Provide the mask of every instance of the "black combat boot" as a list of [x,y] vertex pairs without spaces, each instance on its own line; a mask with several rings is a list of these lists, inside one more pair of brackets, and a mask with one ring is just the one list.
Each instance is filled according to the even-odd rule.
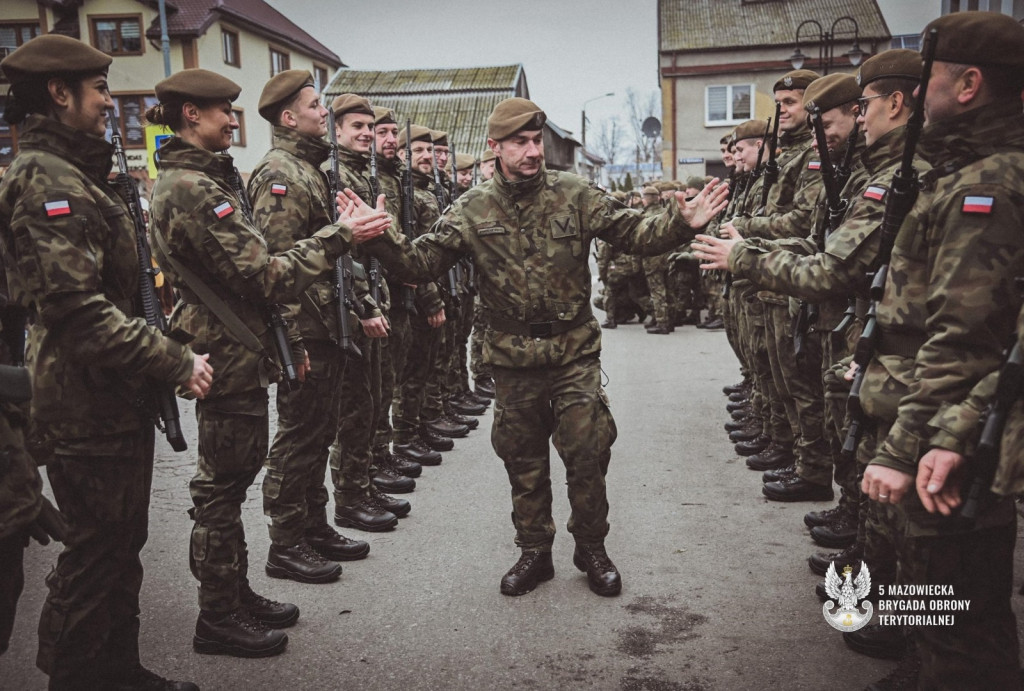
[[162,677],[140,665],[134,668],[106,678],[103,682],[102,688],[106,691],[199,691],[199,687],[191,682],[169,680]]
[[478,395],[492,399],[495,397],[495,385],[493,379],[489,376],[482,376],[474,379],[474,392]]
[[401,494],[414,492],[416,485],[415,480],[400,473],[389,461],[390,453],[374,459],[374,465],[371,469],[371,480],[373,485],[384,491]]
[[787,502],[806,501],[831,501],[834,497],[834,492],[831,485],[821,485],[810,482],[797,475],[784,480],[765,483],[761,491],[767,499],[771,501]]
[[777,470],[796,463],[792,451],[792,444],[782,444],[772,441],[765,449],[748,457],[746,462],[747,468],[756,471]]
[[341,505],[336,502],[334,520],[336,525],[343,527],[349,527],[370,532],[381,532],[390,530],[397,526],[398,520],[396,515],[380,507],[367,496],[349,505]]
[[859,573],[860,564],[864,557],[862,546],[855,544],[841,551],[830,553],[817,553],[808,558],[808,563],[811,571],[817,575],[824,577],[831,563],[835,563],[839,574],[844,566],[849,565],[854,568],[856,573]]
[[760,434],[749,440],[743,440],[739,441],[734,445],[734,449],[738,456],[752,456],[766,450],[772,441],[770,437],[764,434]]
[[838,519],[840,515],[848,511],[840,504],[827,510],[807,512],[804,517],[804,523],[809,528],[828,524]]
[[256,593],[246,581],[239,586],[239,595],[242,607],[249,616],[262,624],[274,629],[287,628],[293,625],[299,617],[299,609],[295,604],[277,602]]
[[741,391],[749,390],[749,384],[745,381],[723,387],[723,394],[728,395]]
[[470,430],[467,426],[448,419],[443,415],[431,420],[424,420],[422,423],[423,428],[433,433],[441,436],[451,438],[462,438],[468,436]]
[[382,492],[375,486],[371,484],[369,489],[370,495],[370,501],[385,511],[389,512],[399,518],[407,517],[411,510],[411,505],[408,501],[390,496]]
[[811,538],[818,544],[825,547],[841,549],[853,544],[856,540],[858,529],[858,517],[849,511],[843,511],[837,515],[833,521],[824,525],[811,528],[810,533]]
[[325,522],[324,522],[307,529],[304,536],[307,543],[324,558],[334,561],[352,561],[365,558],[369,554],[370,546],[364,541],[351,539],[339,534]]
[[[394,453],[425,466],[433,466],[438,465],[442,462],[443,458],[439,452],[427,446],[421,439],[416,439],[410,442],[401,444],[397,443],[393,445]],[[448,440],[452,447],[455,445]]]
[[202,654],[223,654],[238,657],[252,658],[274,656],[284,651],[287,645],[288,637],[284,632],[270,628],[250,616],[243,607],[233,612],[221,613],[201,611],[196,624],[193,647],[196,652]]
[[[438,452],[445,451],[451,451],[454,447],[454,442],[451,438],[437,434],[429,429],[425,425],[421,425],[418,431],[420,439],[425,446]],[[417,459],[421,463],[426,464],[423,460]]]
[[500,589],[501,594],[509,596],[518,596],[531,592],[540,582],[550,580],[554,577],[554,571],[551,552],[524,551],[515,565],[501,578]]
[[340,564],[325,559],[304,541],[300,541],[298,544],[288,547],[272,544],[269,551],[265,569],[268,576],[275,578],[283,578],[305,583],[326,583],[336,581],[342,573],[342,568]]
[[577,544],[573,556],[573,563],[580,571],[586,573],[589,587],[594,593],[603,596],[617,596],[621,591],[622,583],[620,574],[608,556],[603,546],[589,547]]
[[395,471],[407,477],[414,478],[420,477],[422,473],[422,465],[419,463],[407,457],[387,452],[388,462]]
[[471,399],[469,399],[465,395],[451,398],[449,404],[451,411],[460,415],[480,416],[486,413],[488,406]]

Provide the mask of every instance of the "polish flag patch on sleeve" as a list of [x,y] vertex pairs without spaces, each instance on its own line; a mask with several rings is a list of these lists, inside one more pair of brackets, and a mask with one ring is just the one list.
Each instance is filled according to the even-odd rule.
[[883,201],[887,191],[884,187],[876,186],[869,186],[865,191],[863,195],[864,198],[871,199],[877,201]]
[[962,212],[966,213],[981,214],[991,214],[994,203],[994,198],[989,196],[965,196],[962,206]]
[[287,186],[283,184],[273,183],[270,188],[271,194],[282,196],[287,195]]
[[233,213],[234,209],[230,202],[226,201],[219,205],[214,208],[214,212],[217,218],[221,219]]
[[808,170],[812,170],[817,171],[821,169],[821,163],[819,160],[809,161],[807,168]]
[[44,207],[47,217],[58,217],[72,214],[71,213],[69,202],[70,201],[66,200],[58,200],[44,203]]

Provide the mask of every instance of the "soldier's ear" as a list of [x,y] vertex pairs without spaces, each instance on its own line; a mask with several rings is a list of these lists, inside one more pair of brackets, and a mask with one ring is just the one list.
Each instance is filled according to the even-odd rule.
[[65,109],[69,107],[69,100],[71,95],[71,91],[67,83],[63,78],[57,77],[53,77],[48,80],[47,87],[50,97],[56,106],[61,109]]

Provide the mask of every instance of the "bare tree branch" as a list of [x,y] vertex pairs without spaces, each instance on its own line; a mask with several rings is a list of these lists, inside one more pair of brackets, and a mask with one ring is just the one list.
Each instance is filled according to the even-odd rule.
[[623,138],[625,133],[617,117],[602,120],[597,136],[595,149],[596,153],[606,160],[609,165],[613,165],[623,149],[624,145]]

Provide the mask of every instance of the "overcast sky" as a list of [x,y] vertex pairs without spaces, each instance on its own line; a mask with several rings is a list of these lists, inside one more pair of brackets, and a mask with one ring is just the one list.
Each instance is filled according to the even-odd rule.
[[[597,100],[587,105],[588,131],[594,133],[603,118],[625,114],[624,94],[630,86],[642,95],[659,90],[657,55],[657,0],[378,0],[372,2],[345,0],[267,0],[272,5],[334,51],[352,69],[444,68],[523,64],[531,97],[557,125],[579,134],[581,110],[586,100],[612,91],[616,96]],[[894,34],[916,32],[939,13],[940,0],[877,0]]]

